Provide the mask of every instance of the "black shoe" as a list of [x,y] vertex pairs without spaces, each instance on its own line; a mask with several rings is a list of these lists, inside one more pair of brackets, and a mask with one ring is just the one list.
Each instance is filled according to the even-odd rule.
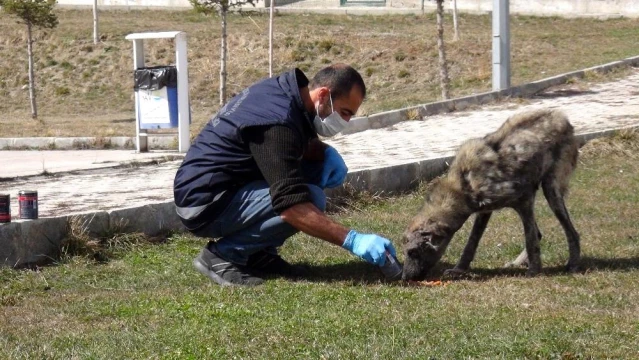
[[264,280],[252,274],[243,266],[232,263],[223,259],[216,254],[205,247],[198,256],[193,260],[193,264],[198,271],[220,285],[225,286],[253,286],[262,284]]
[[261,274],[281,276],[291,278],[297,278],[305,276],[309,274],[309,267],[302,265],[292,265],[278,255],[263,251],[259,251],[249,257],[246,266],[252,270]]

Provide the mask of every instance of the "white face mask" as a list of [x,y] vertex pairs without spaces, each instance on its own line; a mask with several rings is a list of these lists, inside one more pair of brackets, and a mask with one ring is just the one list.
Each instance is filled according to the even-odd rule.
[[332,111],[330,115],[323,119],[319,116],[319,101],[316,107],[316,115],[313,122],[315,128],[317,133],[321,136],[327,137],[331,137],[335,135],[344,129],[348,124],[333,108],[332,99],[329,93],[329,97]]

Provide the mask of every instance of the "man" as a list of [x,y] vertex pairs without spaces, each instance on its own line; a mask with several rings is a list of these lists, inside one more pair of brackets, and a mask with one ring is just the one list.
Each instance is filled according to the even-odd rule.
[[302,71],[297,69],[252,85],[233,98],[205,126],[189,150],[175,177],[174,196],[178,214],[189,231],[199,236],[219,239],[207,244],[194,262],[196,269],[220,285],[257,285],[263,282],[261,275],[299,276],[301,269],[288,263],[278,255],[277,249],[285,240],[299,231],[340,246],[371,263],[380,266],[384,265],[386,250],[395,256],[395,249],[389,240],[374,234],[361,234],[330,219],[324,213],[326,199],[323,189],[342,185],[347,173],[347,167],[337,151],[319,140],[318,136],[331,137],[343,129],[365,99],[366,89],[360,74],[349,65],[335,64],[318,72],[310,82]]

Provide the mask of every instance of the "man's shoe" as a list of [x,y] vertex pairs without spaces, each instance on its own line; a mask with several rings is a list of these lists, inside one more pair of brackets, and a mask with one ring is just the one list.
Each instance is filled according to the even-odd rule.
[[309,267],[302,265],[292,265],[278,255],[263,251],[259,251],[249,257],[246,266],[252,270],[261,274],[281,276],[291,278],[297,278],[305,276],[309,273]]
[[213,281],[222,286],[255,286],[263,283],[263,279],[255,276],[247,271],[246,267],[239,265],[233,263],[225,260],[215,253],[210,251],[206,246],[193,261],[193,265],[199,272],[208,277]]

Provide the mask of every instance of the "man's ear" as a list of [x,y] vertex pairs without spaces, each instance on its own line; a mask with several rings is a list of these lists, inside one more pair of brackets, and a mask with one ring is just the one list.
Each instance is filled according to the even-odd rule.
[[330,92],[328,87],[323,86],[318,88],[318,97],[320,101],[321,102],[325,102],[328,100],[328,96],[330,96]]

